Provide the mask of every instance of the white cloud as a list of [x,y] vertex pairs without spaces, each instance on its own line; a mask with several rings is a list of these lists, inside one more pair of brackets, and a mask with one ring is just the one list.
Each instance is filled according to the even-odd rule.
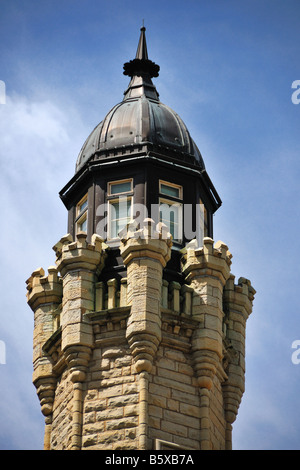
[[1,417],[0,448],[13,447],[17,449],[42,447],[44,419],[41,414],[34,387],[31,382],[32,370],[32,345],[33,313],[27,305],[25,281],[34,269],[41,265],[46,269],[55,263],[55,256],[51,248],[66,232],[67,212],[59,198],[58,192],[73,175],[77,153],[83,142],[82,132],[86,131],[75,110],[64,109],[49,99],[43,100],[29,100],[25,97],[15,95],[7,98],[6,104],[0,107],[0,179],[2,199],[1,210],[2,229],[0,235],[2,277],[1,282],[0,337],[6,346],[6,365],[0,365],[0,413]]

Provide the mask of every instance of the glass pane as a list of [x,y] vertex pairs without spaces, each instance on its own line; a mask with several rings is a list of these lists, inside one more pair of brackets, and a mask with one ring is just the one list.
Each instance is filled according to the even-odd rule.
[[79,231],[81,231],[86,232],[87,230],[87,219],[86,217],[83,221],[78,223],[78,227]]
[[110,194],[117,194],[126,192],[130,192],[132,189],[131,185],[131,181],[125,181],[127,182],[114,183],[110,183]]
[[110,236],[112,238],[116,238],[118,233],[117,222],[115,221],[113,222],[111,222],[111,228],[110,233],[111,231]]
[[207,211],[203,203],[200,198],[200,224],[202,232],[203,232],[204,236],[207,236],[208,232],[208,224],[207,215]]
[[160,205],[160,221],[166,225],[174,240],[181,240],[181,228],[179,224],[180,220],[181,205],[177,204],[169,204],[166,202],[162,202]]
[[161,218],[161,222],[167,220],[169,224],[170,223],[178,223],[179,215],[179,206],[172,204],[162,203],[160,206]]
[[170,186],[165,184],[161,184],[161,187],[160,192],[163,194],[178,198],[180,197],[180,188],[178,187]]
[[86,200],[81,204],[80,204],[79,208],[79,212],[82,212],[87,206],[87,200]]
[[131,216],[131,198],[127,199],[118,201],[110,202],[110,238],[114,238],[118,237],[118,233],[130,222]]
[[111,220],[119,219],[122,218],[126,218],[130,217],[131,209],[131,199],[127,199],[129,200],[124,200],[113,202],[111,202]]

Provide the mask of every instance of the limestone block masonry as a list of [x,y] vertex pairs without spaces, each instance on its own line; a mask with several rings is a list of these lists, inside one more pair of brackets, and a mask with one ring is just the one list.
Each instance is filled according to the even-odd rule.
[[251,312],[255,291],[248,279],[240,278],[237,283],[230,271],[231,255],[224,243],[204,238],[203,247],[197,248],[190,244],[183,250],[181,263],[184,285],[164,279],[164,270],[171,256],[172,239],[163,224],[156,225],[148,218],[141,230],[128,226],[121,235],[120,252],[127,271],[126,277],[104,281],[102,274],[109,248],[96,233],[88,243],[86,233],[79,233],[74,241],[70,235],[65,236],[53,247],[56,254],[56,266],[50,266],[47,276],[42,268],[35,270],[27,281],[27,301],[34,313],[33,352],[33,380],[45,419],[44,449],[65,450],[133,450],[178,449],[192,450],[232,449],[232,425],[236,418],[244,390],[245,378],[245,338],[246,322]]

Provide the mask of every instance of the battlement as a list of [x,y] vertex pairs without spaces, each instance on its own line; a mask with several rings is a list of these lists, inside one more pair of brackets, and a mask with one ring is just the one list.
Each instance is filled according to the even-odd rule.
[[35,310],[37,306],[43,303],[60,303],[62,295],[62,281],[60,277],[56,267],[50,266],[48,269],[48,276],[45,276],[45,272],[43,268],[39,268],[34,271],[30,277],[26,280],[27,288],[27,300],[32,309]]
[[172,238],[163,224],[156,225],[148,218],[141,229],[130,223],[121,234],[120,252],[126,267],[126,277],[106,279],[102,276],[109,248],[98,235],[94,235],[89,243],[85,233],[79,233],[74,240],[68,233],[53,248],[56,255],[56,267],[50,265],[47,276],[42,268],[35,270],[27,281],[27,301],[34,313],[34,332],[33,379],[45,418],[45,449],[119,449],[151,449],[159,439],[185,449],[223,449],[231,447],[231,426],[236,417],[244,389],[246,320],[251,312],[255,291],[249,280],[241,277],[236,285],[234,275],[230,273],[231,255],[226,244],[205,237],[203,248],[191,243],[182,253],[182,271],[184,282],[167,281],[164,277],[164,270],[171,256]]
[[221,279],[222,284],[226,282],[230,269],[232,256],[228,249],[227,245],[220,241],[215,243],[211,238],[205,237],[203,240],[203,247],[196,247],[195,243],[191,243],[183,250],[182,267],[183,272],[186,273],[187,278],[190,282],[193,276],[198,275],[199,270],[201,270],[203,275],[213,275]]

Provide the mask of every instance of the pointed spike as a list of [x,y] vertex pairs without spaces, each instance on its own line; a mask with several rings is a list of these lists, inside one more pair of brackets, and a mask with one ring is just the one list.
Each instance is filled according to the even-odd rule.
[[140,36],[137,50],[136,55],[136,59],[147,60],[148,60],[148,54],[147,49],[146,38],[145,33],[146,29],[144,26],[140,29],[141,33]]

